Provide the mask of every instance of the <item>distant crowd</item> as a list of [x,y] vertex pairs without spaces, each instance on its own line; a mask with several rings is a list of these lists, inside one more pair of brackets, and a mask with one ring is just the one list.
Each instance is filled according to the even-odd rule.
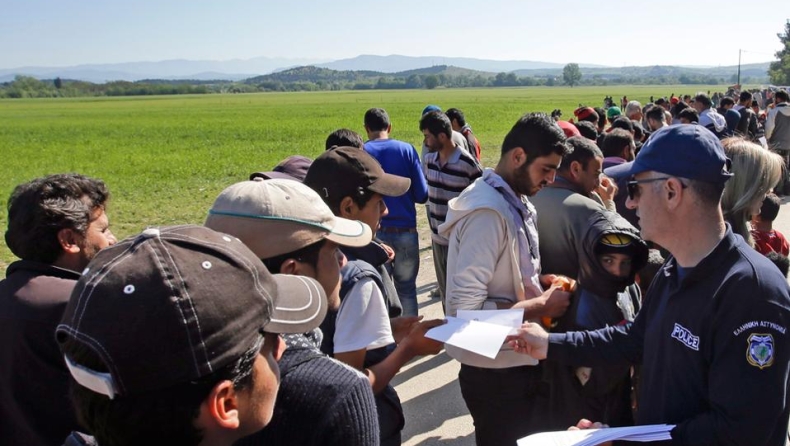
[[[654,424],[671,424],[671,444],[781,445],[788,439],[790,372],[790,288],[787,281],[790,245],[773,224],[789,191],[790,103],[786,89],[651,98],[649,104],[605,97],[604,107],[579,106],[567,122],[559,111],[521,115],[502,141],[479,141],[462,110],[429,105],[420,112],[421,150],[392,137],[394,124],[382,107],[364,112],[364,137],[346,128],[328,134],[325,151],[313,160],[296,154],[221,191],[201,225],[150,227],[120,242],[112,233],[108,214],[109,188],[102,180],[74,173],[48,175],[16,186],[9,197],[6,245],[20,259],[10,265],[0,288],[0,443],[33,445],[400,445],[406,417],[392,380],[411,359],[444,351],[461,364],[457,382],[473,420],[477,445],[513,445],[524,436],[541,431]],[[417,213],[426,211],[439,301],[448,319],[468,310],[516,310],[524,325],[512,331],[494,359],[425,336],[447,320],[424,320],[418,306],[416,281],[421,261]],[[482,154],[497,164],[484,168]]]

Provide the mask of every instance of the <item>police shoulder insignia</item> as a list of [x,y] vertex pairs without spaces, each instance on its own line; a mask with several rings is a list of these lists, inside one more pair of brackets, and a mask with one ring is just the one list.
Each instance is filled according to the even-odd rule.
[[764,334],[752,333],[747,340],[747,347],[746,358],[750,365],[763,369],[772,365],[774,361],[774,342],[772,334]]

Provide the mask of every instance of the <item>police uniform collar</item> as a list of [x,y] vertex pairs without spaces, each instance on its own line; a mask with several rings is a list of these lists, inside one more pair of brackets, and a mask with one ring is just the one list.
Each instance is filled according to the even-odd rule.
[[[723,255],[736,247],[738,243],[738,238],[733,232],[729,223],[725,223],[726,225],[725,235],[713,249],[696,266],[692,267],[690,273],[683,279],[683,285],[689,285],[707,277],[712,273],[719,269]],[[662,270],[665,276],[677,275],[677,260],[671,255],[667,260]]]

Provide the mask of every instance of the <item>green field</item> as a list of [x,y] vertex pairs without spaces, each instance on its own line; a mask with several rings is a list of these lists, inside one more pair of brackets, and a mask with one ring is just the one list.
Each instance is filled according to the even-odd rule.
[[[234,182],[246,179],[252,171],[269,169],[286,156],[296,154],[315,157],[322,151],[326,136],[336,128],[347,127],[364,135],[363,114],[369,107],[382,107],[388,111],[393,123],[393,137],[419,145],[422,139],[417,122],[426,104],[462,108],[482,144],[485,165],[490,166],[496,161],[501,140],[519,116],[526,112],[563,109],[563,120],[572,117],[572,110],[582,103],[599,107],[605,95],[639,100],[644,104],[650,96],[692,94],[710,87],[695,86],[619,86],[615,87],[531,87],[521,88],[292,93],[111,98],[0,100],[0,147],[2,151],[2,174],[0,178],[0,203],[5,210],[8,196],[15,185],[42,175],[61,172],[77,172],[104,179],[110,188],[112,196],[109,213],[113,230],[119,238],[138,232],[148,225],[187,223],[202,223],[207,210],[220,190]],[[3,243],[0,247],[0,271],[15,258]],[[0,214],[0,228],[6,229],[6,211]]]

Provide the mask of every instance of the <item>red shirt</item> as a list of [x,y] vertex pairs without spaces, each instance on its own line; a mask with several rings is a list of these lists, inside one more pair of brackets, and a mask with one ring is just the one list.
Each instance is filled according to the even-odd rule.
[[787,257],[790,252],[790,246],[782,233],[776,230],[766,231],[760,231],[753,228],[752,233],[755,243],[755,249],[759,252],[764,255],[772,251],[775,251]]

